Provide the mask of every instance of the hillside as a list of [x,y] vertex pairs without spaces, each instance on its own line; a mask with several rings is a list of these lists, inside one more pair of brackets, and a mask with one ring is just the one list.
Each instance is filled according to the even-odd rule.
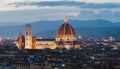
[[[75,29],[78,35],[91,35],[91,36],[100,34],[105,35],[103,34],[114,35],[120,35],[119,33],[120,29],[120,22],[116,23],[113,23],[109,21],[103,20],[69,20],[69,22]],[[33,22],[31,23],[33,31],[33,34],[39,36],[41,36],[54,37],[55,35],[56,30],[63,24],[63,21],[61,20],[59,21],[39,21]],[[16,38],[18,36],[19,32],[22,32],[24,34],[25,27],[25,23],[24,25],[10,26],[8,26],[0,27],[0,37],[4,38],[7,37]]]

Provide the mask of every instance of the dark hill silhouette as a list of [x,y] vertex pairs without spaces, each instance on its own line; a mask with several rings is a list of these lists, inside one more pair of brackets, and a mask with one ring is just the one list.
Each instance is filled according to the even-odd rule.
[[[109,35],[110,35],[109,32],[110,34],[110,32],[114,33],[112,34],[111,35],[115,35],[115,33],[112,32],[116,32],[119,34],[120,34],[119,30],[120,28],[120,22],[115,23],[109,22],[111,21],[101,20],[69,20],[69,22],[75,29],[78,35],[96,35],[101,34],[105,35],[102,33],[104,32]],[[41,36],[54,37],[56,32],[60,26],[61,25],[63,24],[63,20],[58,20],[60,21],[38,21],[30,23],[32,25],[33,33],[34,35]],[[25,23],[24,25],[8,26],[0,27],[0,37],[4,37],[2,38],[9,36],[7,37],[18,38],[16,37],[20,34],[18,33],[21,32],[24,34],[25,27]]]

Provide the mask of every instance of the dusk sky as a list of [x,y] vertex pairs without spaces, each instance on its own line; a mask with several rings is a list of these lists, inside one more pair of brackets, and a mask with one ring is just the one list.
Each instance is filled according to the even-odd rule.
[[69,19],[74,20],[86,20],[97,19],[101,19],[108,20],[114,22],[120,22],[120,0],[0,0],[0,22],[1,26],[4,25],[5,25],[22,24],[30,22],[46,20],[62,20],[66,15]]

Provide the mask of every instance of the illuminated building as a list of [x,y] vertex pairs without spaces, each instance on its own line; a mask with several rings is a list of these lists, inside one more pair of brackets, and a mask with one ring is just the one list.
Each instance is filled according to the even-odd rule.
[[18,38],[17,39],[15,43],[18,47],[19,49],[23,49],[22,48],[25,44],[25,37],[20,33]]
[[78,42],[76,42],[76,34],[73,28],[68,22],[67,18],[65,16],[64,21],[65,22],[61,25],[56,34],[56,40],[58,49],[59,48],[68,48],[69,49],[70,48],[74,48],[77,44],[78,46]]
[[25,37],[25,49],[41,49],[48,48],[52,49],[61,48],[65,48],[69,49],[74,48],[80,48],[80,44],[75,40],[77,39],[76,36],[75,30],[73,28],[68,22],[67,18],[65,16],[64,21],[64,22],[57,31],[56,34],[56,38],[54,39],[39,39],[36,37],[32,37],[32,26],[30,24],[26,25],[25,29],[26,28],[25,34],[26,32]]
[[26,28],[25,35],[25,49],[32,49],[32,26],[29,24],[28,24],[24,27]]

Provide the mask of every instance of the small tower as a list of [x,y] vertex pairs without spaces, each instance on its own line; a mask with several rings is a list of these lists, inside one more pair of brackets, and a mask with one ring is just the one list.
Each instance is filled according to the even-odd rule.
[[32,26],[29,24],[28,23],[25,27],[26,31],[25,32],[25,49],[32,49]]

